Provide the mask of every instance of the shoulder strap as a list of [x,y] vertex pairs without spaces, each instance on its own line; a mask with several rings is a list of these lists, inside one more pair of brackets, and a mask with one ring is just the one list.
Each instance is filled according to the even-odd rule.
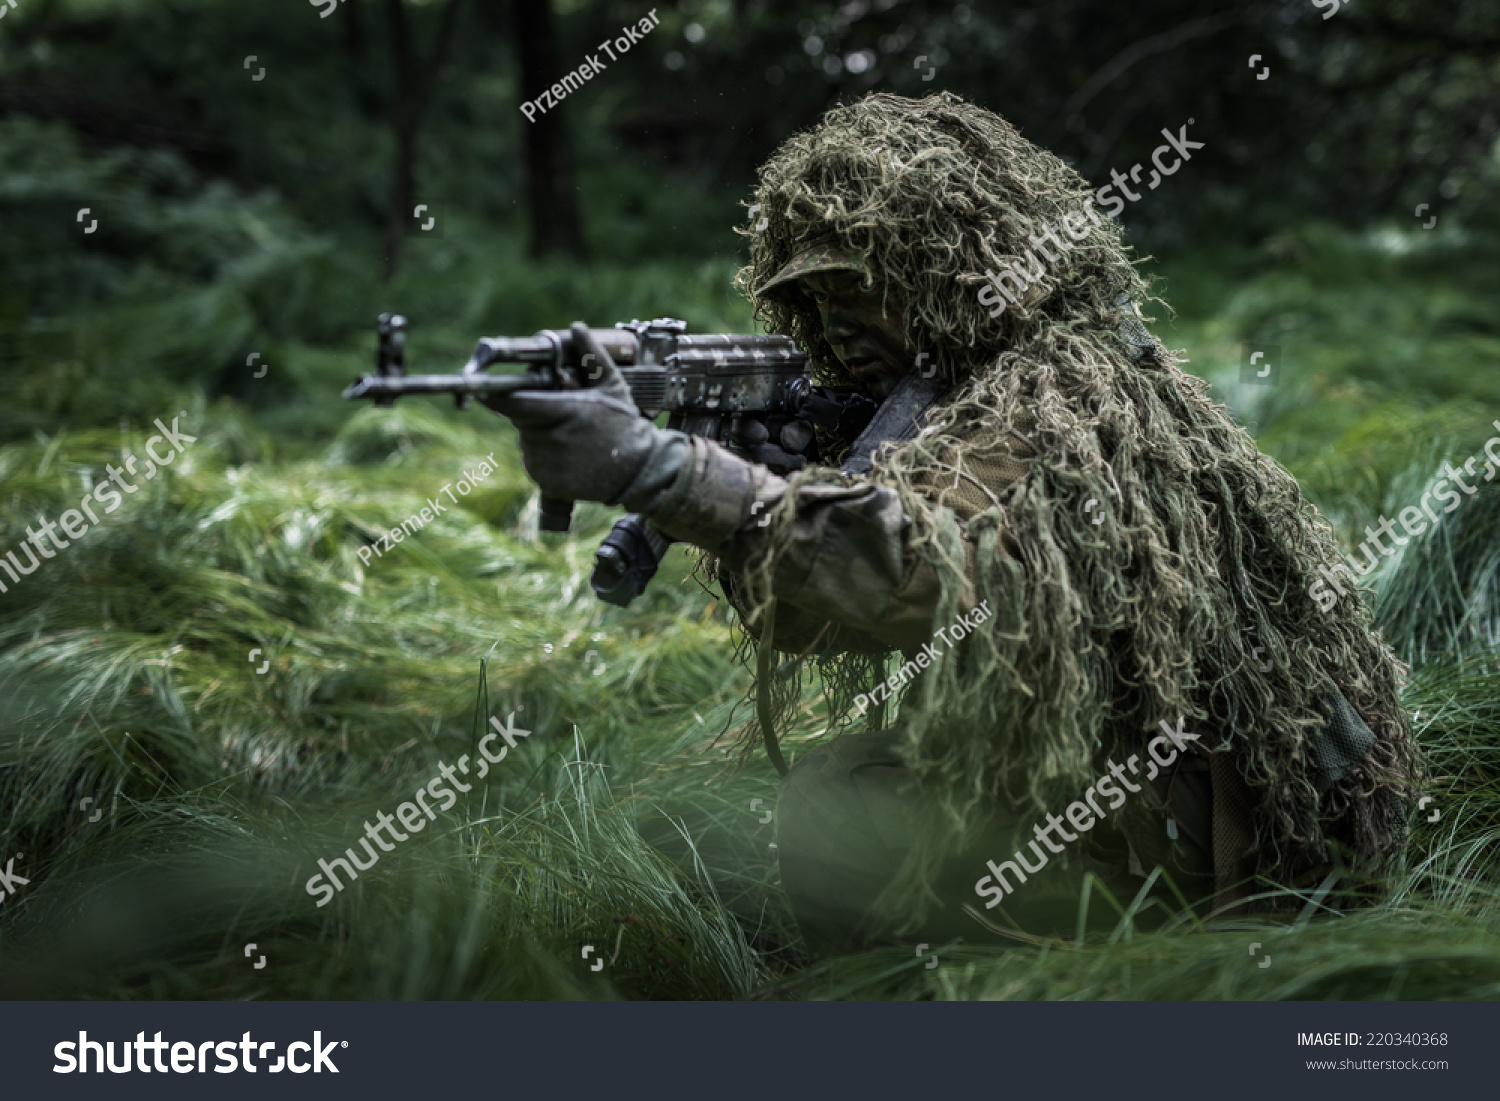
[[882,444],[903,442],[912,438],[919,432],[928,413],[946,393],[947,385],[937,377],[925,378],[913,370],[902,378],[880,406],[868,425],[852,445],[849,457],[840,468],[843,473],[861,475],[871,471],[873,454]]

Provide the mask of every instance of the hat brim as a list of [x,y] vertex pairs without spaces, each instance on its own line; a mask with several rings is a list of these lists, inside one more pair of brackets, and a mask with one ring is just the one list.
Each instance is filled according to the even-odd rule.
[[833,241],[824,239],[814,242],[801,250],[769,280],[754,291],[755,297],[763,297],[769,294],[784,294],[793,288],[796,281],[806,275],[824,271],[854,271],[863,274],[867,271],[859,253],[843,248]]

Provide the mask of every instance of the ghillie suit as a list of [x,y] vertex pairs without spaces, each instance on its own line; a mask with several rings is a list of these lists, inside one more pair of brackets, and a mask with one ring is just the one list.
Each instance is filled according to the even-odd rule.
[[[996,614],[909,684],[899,699],[900,755],[931,807],[919,842],[884,901],[896,913],[918,913],[932,900],[930,871],[943,856],[973,843],[993,806],[1036,818],[1061,809],[1102,771],[1104,759],[1142,753],[1162,722],[1196,732],[1214,750],[1216,787],[1236,788],[1254,839],[1240,868],[1275,883],[1305,887],[1339,849],[1350,868],[1376,873],[1401,841],[1404,799],[1422,767],[1397,695],[1402,668],[1376,635],[1363,602],[1350,596],[1325,613],[1308,594],[1321,566],[1342,566],[1334,537],[1294,482],[1137,323],[1129,301],[1146,301],[1148,285],[1131,264],[1119,227],[1094,213],[1081,219],[1087,232],[1049,262],[1036,256],[1038,236],[1092,210],[1090,188],[1056,156],[1029,143],[1003,119],[947,93],[917,101],[879,93],[828,113],[817,126],[788,140],[764,167],[755,197],[769,223],[754,235],[741,286],[759,288],[810,242],[826,237],[856,254],[905,314],[910,341],[954,388],[918,437],[878,459],[868,480],[894,489],[910,522],[905,546],[937,575],[936,627],[985,600]],[[880,649],[830,629],[816,642],[778,640],[777,663],[810,651],[829,688],[836,725],[846,723],[856,694],[885,679]],[[826,340],[812,299],[798,293],[756,299],[757,318],[771,331],[794,336],[826,382],[850,382]],[[1374,733],[1374,748],[1323,792],[1314,743],[1337,689]],[[776,512],[766,534],[772,553],[732,579],[705,557],[744,609],[752,635],[768,604],[778,534],[794,521],[790,505]],[[991,271],[1022,268],[1033,283],[1022,301],[998,311],[979,301]],[[822,467],[794,475],[782,505],[817,483],[850,484],[851,479]],[[778,722],[785,720],[799,693],[798,678],[772,677]]]

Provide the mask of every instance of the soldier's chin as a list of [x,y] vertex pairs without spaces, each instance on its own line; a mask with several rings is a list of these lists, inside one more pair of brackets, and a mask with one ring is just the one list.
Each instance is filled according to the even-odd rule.
[[879,397],[887,396],[894,387],[900,376],[900,372],[892,369],[885,361],[878,360],[857,361],[846,368],[858,385]]

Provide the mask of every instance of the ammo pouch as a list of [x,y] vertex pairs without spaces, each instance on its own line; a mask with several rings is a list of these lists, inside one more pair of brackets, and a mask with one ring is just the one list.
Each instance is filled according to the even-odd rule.
[[1324,699],[1322,709],[1329,721],[1309,745],[1309,755],[1314,787],[1320,797],[1324,796],[1352,767],[1369,754],[1376,742],[1376,736],[1340,692],[1336,690]]

